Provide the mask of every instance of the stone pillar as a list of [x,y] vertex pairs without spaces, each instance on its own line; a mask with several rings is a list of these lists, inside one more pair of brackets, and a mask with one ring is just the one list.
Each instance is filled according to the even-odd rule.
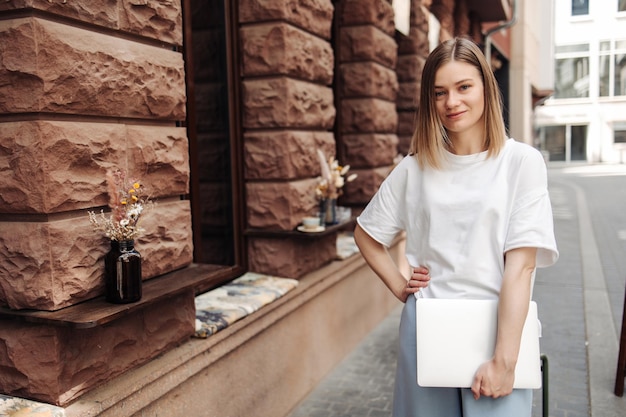
[[[142,225],[146,232],[135,244],[143,256],[144,280],[184,267],[192,262],[191,220],[189,202],[179,199],[190,188],[186,128],[177,127],[186,117],[185,77],[182,53],[182,16],[180,2],[61,0],[23,0],[0,3],[0,142],[0,305],[11,309],[58,310],[103,295],[103,256],[109,248],[109,241],[90,226],[86,210],[99,210],[109,203],[105,177],[108,168],[122,168],[146,185],[157,204],[154,210],[145,214]],[[168,349],[193,332],[193,294],[189,293],[170,307],[154,305],[130,313],[122,320],[88,330],[69,330],[45,324],[27,324],[3,318],[0,322],[0,392],[60,403],[70,401],[81,393]],[[147,337],[158,330],[156,338]],[[143,319],[156,316],[158,320]]]
[[441,26],[441,32],[440,37],[442,41],[452,38],[457,32],[455,29],[455,8],[457,0],[431,0],[430,10],[436,17],[439,21]]
[[382,0],[347,0],[339,2],[338,16],[339,32],[337,49],[339,78],[338,100],[340,113],[338,123],[338,145],[344,164],[349,164],[358,175],[355,181],[347,184],[344,196],[340,200],[342,204],[352,206],[354,211],[358,211],[369,201],[388,172],[398,151],[397,144],[398,115],[396,109],[396,101],[398,94],[398,79],[395,71],[398,57],[392,6],[389,2]]
[[405,156],[408,152],[414,130],[415,115],[419,102],[421,75],[423,66],[429,51],[428,33],[429,29],[428,20],[429,12],[422,0],[412,0],[411,4],[410,27],[409,36],[397,32],[396,37],[398,44],[398,60],[397,71],[400,87],[397,102],[397,109],[399,121],[398,127],[399,151]]
[[294,230],[304,216],[314,215],[318,207],[315,194],[316,178],[321,173],[316,151],[319,147],[326,155],[335,154],[335,140],[332,130],[335,119],[334,97],[332,87],[334,59],[330,42],[333,12],[331,0],[297,0],[293,2],[249,0],[241,0],[239,4],[240,33],[242,50],[242,106],[244,138],[244,169],[246,184],[247,212],[247,227],[256,231],[276,231],[275,235],[250,236],[248,241],[249,267],[252,271],[297,278],[336,258],[335,235],[318,239],[303,239],[284,233]]

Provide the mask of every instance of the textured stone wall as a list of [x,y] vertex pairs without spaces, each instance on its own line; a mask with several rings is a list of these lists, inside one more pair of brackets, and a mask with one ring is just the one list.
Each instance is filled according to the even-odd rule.
[[[149,279],[183,267],[193,262],[190,203],[179,198],[189,190],[188,141],[185,128],[177,127],[186,117],[185,73],[182,53],[176,50],[182,43],[182,18],[180,1],[123,0],[18,0],[0,3],[0,199],[0,305],[14,309],[57,310],[103,295],[103,259],[110,242],[90,225],[86,211],[106,209],[108,198],[105,177],[108,168],[120,168],[146,185],[157,206],[144,214],[142,226],[146,231],[135,243],[143,258],[143,279]],[[129,312],[124,318],[90,329],[73,329],[44,324],[34,325],[8,319],[0,319],[0,392],[60,404],[71,401],[84,392],[171,348],[193,332],[194,311],[192,290],[174,295],[168,302]]]
[[108,381],[134,366],[141,364],[163,352],[173,348],[194,331],[195,308],[192,294],[180,294],[164,305],[153,305],[123,319],[123,327],[116,322],[93,328],[79,329],[6,321],[0,327],[0,361],[2,368],[0,375],[0,393],[61,405],[65,405],[91,389]]
[[241,0],[239,4],[240,35],[242,50],[241,63],[243,79],[242,92],[242,118],[244,133],[244,171],[246,182],[247,224],[250,229],[280,231],[273,237],[253,237],[248,238],[249,266],[252,271],[291,277],[297,277],[316,269],[336,257],[335,234],[318,239],[304,240],[279,233],[294,230],[305,216],[315,214],[318,204],[315,195],[316,177],[321,174],[316,152],[318,148],[328,155],[336,155],[336,145],[332,130],[335,120],[334,92],[331,87],[334,73],[334,53],[330,42],[333,16],[333,6],[331,0]]
[[395,29],[393,9],[390,2],[382,0],[346,0],[341,2],[337,10],[339,26],[338,44],[336,48],[339,64],[339,107],[338,126],[339,136],[338,141],[339,153],[344,164],[349,164],[358,175],[356,180],[346,185],[345,193],[340,199],[341,204],[352,206],[356,213],[368,202],[388,172],[398,151],[397,129],[399,120],[396,108],[399,86],[396,68],[398,61],[398,46],[394,38]]
[[[185,87],[182,54],[172,49],[183,41],[180,2],[112,1],[32,1],[5,2],[0,5],[0,13],[6,14],[15,8],[30,12],[0,21],[0,107],[4,117],[0,125],[0,303],[15,309],[55,310],[101,295],[103,291],[103,255],[108,249],[108,242],[90,228],[86,210],[98,209],[107,205],[105,174],[108,168],[119,167],[146,184],[155,200],[162,201],[153,212],[147,212],[144,220],[147,233],[137,244],[137,249],[145,255],[144,280],[190,264],[192,254],[189,203],[170,199],[188,191],[189,174],[186,130],[174,125],[185,118]],[[170,259],[170,262],[155,262],[154,259]],[[64,18],[74,19],[70,26]]]

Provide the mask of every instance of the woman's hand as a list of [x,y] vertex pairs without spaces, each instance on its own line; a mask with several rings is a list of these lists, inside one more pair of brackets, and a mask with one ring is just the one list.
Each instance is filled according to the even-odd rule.
[[414,294],[420,291],[420,289],[424,288],[428,286],[430,280],[429,271],[426,267],[421,266],[412,268],[411,275],[404,290],[403,297],[405,302],[409,295]]
[[481,395],[494,398],[505,396],[512,393],[515,376],[515,366],[510,364],[508,365],[504,363],[498,362],[494,359],[482,364],[476,373],[471,388],[475,399],[478,400]]

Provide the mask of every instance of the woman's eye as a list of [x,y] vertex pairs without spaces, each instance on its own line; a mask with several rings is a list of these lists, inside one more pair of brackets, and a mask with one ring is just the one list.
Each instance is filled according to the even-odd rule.
[[435,91],[435,97],[443,97],[441,96],[445,95],[445,91]]
[[470,88],[471,86],[468,84],[463,84],[465,85],[461,85],[460,88],[462,90],[466,90]]

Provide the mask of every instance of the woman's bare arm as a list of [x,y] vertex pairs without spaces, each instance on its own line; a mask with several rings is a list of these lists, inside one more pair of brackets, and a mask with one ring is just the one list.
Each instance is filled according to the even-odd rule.
[[528,310],[531,293],[531,283],[533,271],[534,272],[537,248],[518,248],[505,253],[505,264],[503,281],[498,306],[498,323],[496,345],[493,358],[478,369],[471,389],[476,399],[483,395],[495,398],[508,395],[512,392],[514,379],[522,332]]

